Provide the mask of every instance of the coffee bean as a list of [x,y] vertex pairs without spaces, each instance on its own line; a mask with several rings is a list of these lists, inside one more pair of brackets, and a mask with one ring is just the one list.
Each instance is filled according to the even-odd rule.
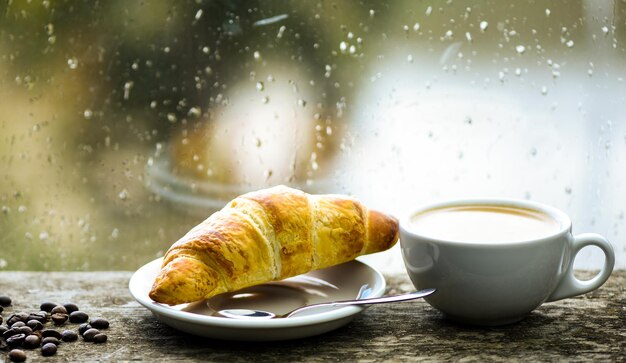
[[26,354],[24,351],[17,349],[12,349],[8,354],[9,359],[14,362],[24,362],[26,359]]
[[49,313],[52,309],[58,305],[58,304],[51,302],[45,302],[40,305],[40,310],[45,311]]
[[89,329],[82,334],[83,339],[88,342],[91,341],[93,341],[93,338],[98,334],[100,334],[100,331],[94,328],[90,328],[92,329]]
[[42,339],[41,344],[42,346],[49,343],[52,343],[58,346],[59,345],[61,344],[61,341],[58,339],[54,337],[47,337]]
[[38,335],[32,334],[33,335],[28,335],[25,339],[23,343],[23,347],[29,349],[33,349],[39,347],[41,344],[41,339]]
[[26,326],[20,326],[22,327],[15,328],[18,334],[30,335],[33,331],[30,327]]
[[62,332],[62,341],[68,342],[75,341],[78,339],[78,334],[74,331],[70,330],[66,330]]
[[106,329],[109,327],[109,323],[106,319],[100,318],[95,318],[97,319],[93,319],[90,321],[90,325],[94,328],[99,329]]
[[22,334],[15,334],[6,339],[6,342],[8,346],[13,348],[22,345],[26,337],[26,335]]
[[10,306],[12,301],[10,297],[9,296],[1,295],[0,296],[0,305],[4,307]]
[[88,330],[92,328],[88,323],[84,323],[79,326],[79,333],[81,336]]
[[28,320],[35,320],[40,322],[43,324],[45,324],[47,322],[48,318],[48,313],[44,311],[39,311],[41,312],[33,313],[29,314],[27,321]]
[[22,312],[18,313],[15,313],[10,315],[7,320],[7,325],[11,326],[15,323],[20,321],[24,322],[24,323],[28,321],[28,318],[29,314]]
[[65,323],[68,319],[68,315],[63,313],[55,313],[51,315],[51,318],[55,325],[61,325]]
[[7,339],[11,336],[17,334],[18,334],[16,330],[17,329],[11,328],[3,332],[2,334],[5,339]]
[[23,321],[18,321],[14,323],[11,326],[11,328],[15,328],[22,327],[26,325]]
[[27,322],[27,326],[31,328],[34,331],[43,329],[43,325],[40,321],[36,320],[32,319],[34,320],[30,320]]
[[55,344],[51,343],[46,343],[48,344],[43,345],[41,349],[41,352],[43,356],[50,356],[54,355],[57,351],[57,347]]
[[66,308],[62,305],[57,305],[49,312],[52,314],[60,313],[64,314],[66,314],[68,313]]
[[69,319],[71,323],[82,323],[86,322],[89,318],[89,316],[85,313],[81,311],[75,311],[71,313],[70,312]]
[[79,310],[78,306],[76,304],[72,303],[67,303],[62,305],[66,308],[67,314],[71,314],[71,313]]
[[3,335],[8,329],[9,331],[9,328],[5,326],[0,326],[0,335]]
[[[0,313],[2,313],[4,309],[4,307],[0,305]],[[1,319],[1,315],[0,318],[0,324],[2,320]]]
[[56,330],[52,329],[46,329],[41,332],[43,338],[47,337],[51,337],[50,336],[54,337],[58,339],[61,339],[62,336],[60,332]]
[[93,338],[93,342],[97,344],[106,342],[107,340],[107,335],[102,333],[98,333],[100,334],[96,334]]

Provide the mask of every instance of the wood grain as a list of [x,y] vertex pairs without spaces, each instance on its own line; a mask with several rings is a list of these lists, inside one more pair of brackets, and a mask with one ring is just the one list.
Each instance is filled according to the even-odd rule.
[[[42,301],[73,302],[92,317],[106,317],[112,324],[106,332],[110,338],[106,344],[98,345],[81,341],[62,344],[54,357],[41,357],[39,350],[27,351],[27,362],[94,361],[147,361],[154,362],[177,361],[352,361],[438,361],[442,360],[465,361],[626,361],[626,271],[616,271],[602,288],[584,296],[545,304],[519,323],[499,328],[481,328],[459,325],[449,322],[423,301],[373,306],[349,325],[321,336],[291,341],[266,343],[246,343],[221,341],[187,335],[158,322],[148,311],[133,300],[128,291],[129,272],[0,272],[0,294],[9,294],[13,299],[13,304],[1,314],[6,318],[12,311],[37,311]],[[405,275],[387,276],[391,294],[412,290],[412,285]],[[0,361],[7,360],[7,350],[0,350]],[[78,325],[66,324],[70,328],[76,329]]]

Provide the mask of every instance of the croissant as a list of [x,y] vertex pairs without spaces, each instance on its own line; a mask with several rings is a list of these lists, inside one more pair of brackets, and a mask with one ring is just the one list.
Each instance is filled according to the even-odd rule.
[[349,261],[361,255],[382,251],[392,247],[398,240],[399,227],[396,219],[383,213],[368,209],[355,199],[338,195],[312,195],[282,185],[239,196],[194,228],[172,245],[165,255],[161,268],[149,293],[150,298],[157,302],[173,305],[201,300],[221,293],[238,290],[250,286],[286,278]]

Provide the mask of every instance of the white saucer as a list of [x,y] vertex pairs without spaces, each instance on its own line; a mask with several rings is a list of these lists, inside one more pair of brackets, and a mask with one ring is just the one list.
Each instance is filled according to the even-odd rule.
[[233,293],[223,294],[201,302],[171,306],[155,302],[148,297],[148,293],[161,266],[162,259],[159,258],[143,266],[134,273],[129,282],[129,288],[132,295],[140,304],[151,310],[157,319],[172,327],[188,333],[218,339],[252,341],[269,341],[301,338],[321,334],[338,328],[350,322],[356,315],[364,310],[365,306],[327,307],[306,311],[289,318],[252,320],[232,319],[211,315],[216,309],[231,308],[240,308],[261,309],[281,314],[306,304],[352,299],[358,296],[362,286],[366,284],[371,289],[365,297],[379,297],[384,294],[386,283],[381,273],[369,265],[356,260],[340,265],[312,272],[281,281],[255,286]]

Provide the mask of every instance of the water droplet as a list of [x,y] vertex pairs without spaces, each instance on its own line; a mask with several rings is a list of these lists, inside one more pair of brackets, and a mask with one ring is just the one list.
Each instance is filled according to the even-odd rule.
[[27,209],[24,205],[20,205],[18,208],[18,212],[20,213],[24,213]]
[[606,26],[602,26],[602,28],[601,29],[604,34],[604,35],[608,35],[609,31],[609,28]]
[[198,20],[202,17],[203,13],[203,11],[204,10],[200,9],[196,12],[195,17],[195,19]]
[[91,119],[93,115],[93,113],[91,109],[85,109],[83,113],[84,118],[87,119]]
[[466,39],[469,41],[467,42],[472,42],[472,37],[470,33],[468,32],[465,33]]
[[420,26],[420,25],[417,21],[413,26],[413,30],[417,32],[418,30],[419,32]]
[[517,45],[515,48],[518,54],[522,54],[524,53],[526,49],[524,45]]
[[49,233],[46,231],[41,231],[39,235],[39,239],[43,241],[48,239],[49,237]]
[[574,42],[573,40],[569,40],[565,43],[566,45],[566,46],[570,48],[574,46]]
[[331,126],[327,126],[326,129],[326,134],[328,135],[332,135],[332,130]]
[[134,82],[132,81],[127,81],[124,85],[124,94],[123,98],[126,100],[128,100],[130,96],[130,93],[134,85]]
[[341,41],[339,45],[339,48],[342,53],[346,53],[348,48],[348,44],[344,41]]
[[188,115],[191,116],[196,117],[200,117],[202,112],[200,107],[196,106],[195,107],[191,107],[188,112]]
[[498,73],[499,79],[502,83],[503,82],[505,77],[505,76],[504,72],[501,71]]
[[570,186],[566,186],[564,189],[565,193],[569,195],[570,194],[572,194],[572,188]]
[[532,147],[530,150],[530,155],[534,157],[535,156],[537,155],[537,151],[538,152],[536,147]]
[[355,45],[350,45],[349,49],[349,53],[351,54],[355,54],[356,53],[356,49]]
[[264,89],[264,83],[260,81],[256,82],[256,89],[259,91],[263,91]]
[[202,49],[202,52],[205,54],[209,54],[210,52],[210,47],[206,46],[205,45]]
[[409,30],[409,26],[407,25],[403,25],[403,27],[402,27],[405,32],[408,32]]
[[78,60],[76,58],[72,57],[67,60],[68,67],[73,70],[75,70],[78,66]]
[[111,233],[111,238],[113,239],[117,239],[119,236],[119,230],[116,228],[114,228]]
[[306,101],[302,99],[298,99],[297,104],[302,107],[305,107],[307,103]]
[[286,25],[285,27],[284,25],[280,27],[276,36],[279,39],[281,39],[283,36],[286,29]]
[[488,27],[488,22],[486,21],[481,21],[479,25],[481,31],[485,31]]
[[515,70],[515,74],[516,76],[520,76],[522,73],[522,72],[521,68],[516,68]]
[[175,123],[177,120],[177,118],[175,114],[173,113],[168,113],[167,116],[168,121],[172,123]]
[[128,197],[128,193],[126,189],[124,189],[118,194],[118,198],[121,200],[126,200]]
[[253,56],[256,61],[259,61],[261,59],[261,55],[259,51],[254,51]]
[[541,93],[542,95],[546,95],[548,93],[548,89],[547,86],[542,86],[541,89]]
[[8,264],[6,260],[4,259],[0,259],[0,269],[2,269],[6,268]]
[[407,61],[410,63],[413,63],[413,55],[409,54],[407,57]]
[[430,15],[432,12],[432,6],[428,6],[425,12],[426,15]]
[[372,9],[370,9],[369,12],[370,17],[372,17],[372,19],[375,15],[375,11]]
[[550,16],[551,12],[552,11],[548,8],[546,8],[545,10],[545,14],[548,18]]
[[262,98],[262,103],[265,104],[269,103],[269,97],[266,96]]

